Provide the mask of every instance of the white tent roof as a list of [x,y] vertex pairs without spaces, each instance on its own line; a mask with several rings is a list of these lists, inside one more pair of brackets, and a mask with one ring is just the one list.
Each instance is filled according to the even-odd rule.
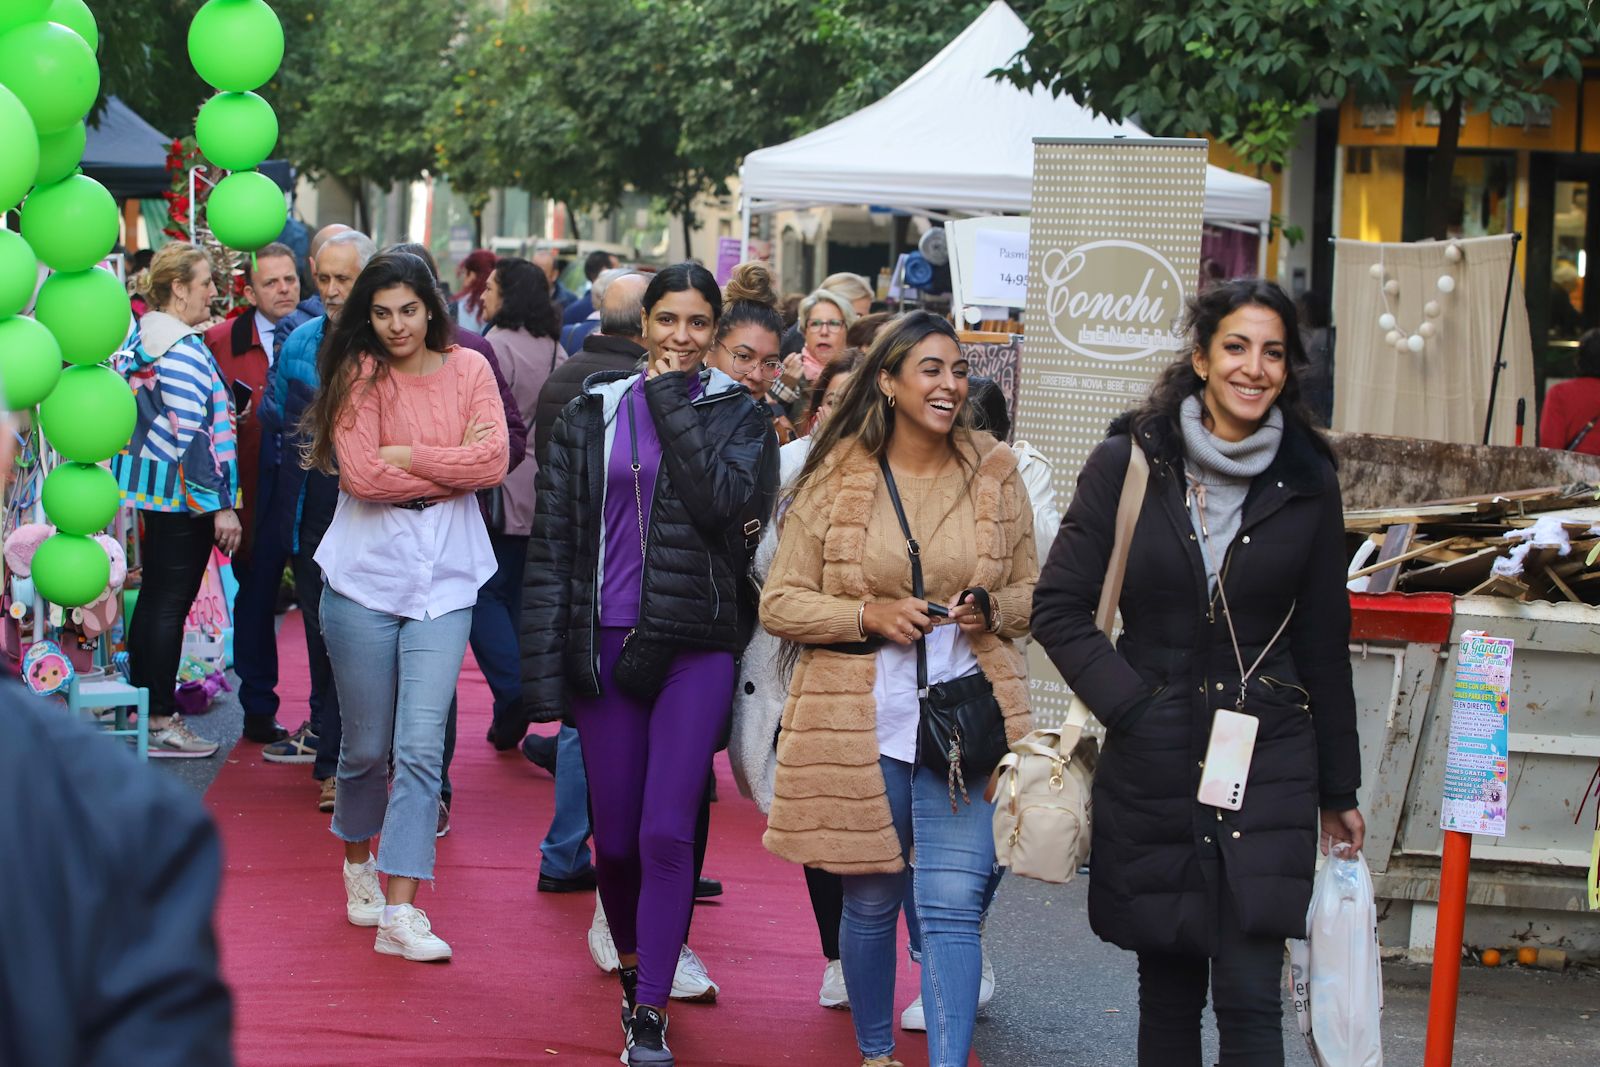
[[[1026,25],[1003,0],[996,0],[960,35],[888,96],[838,121],[789,142],[749,153],[741,170],[742,193],[751,209],[759,212],[821,204],[873,204],[897,208],[981,213],[1030,211],[1034,137],[1074,138],[1148,137],[1133,123],[1114,123],[1065,97],[1056,98],[1038,87],[1027,92],[989,77],[991,71],[1006,64],[1031,38]],[[1204,216],[1210,221],[1263,222],[1270,216],[1270,186],[1261,180],[1208,166]]]

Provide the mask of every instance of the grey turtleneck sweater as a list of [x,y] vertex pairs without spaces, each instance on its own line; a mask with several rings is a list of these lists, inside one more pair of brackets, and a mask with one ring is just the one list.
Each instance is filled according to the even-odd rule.
[[1243,505],[1252,480],[1265,471],[1277,454],[1283,431],[1283,415],[1275,404],[1259,428],[1242,441],[1232,442],[1220,439],[1207,430],[1202,420],[1203,409],[1198,393],[1184,399],[1179,414],[1185,449],[1185,471],[1189,483],[1186,498],[1197,537],[1201,537],[1210,591],[1215,590],[1219,569],[1240,527]]

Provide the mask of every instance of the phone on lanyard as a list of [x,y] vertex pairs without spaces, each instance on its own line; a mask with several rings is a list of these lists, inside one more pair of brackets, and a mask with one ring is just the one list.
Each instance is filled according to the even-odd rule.
[[1257,717],[1232,710],[1220,709],[1215,711],[1197,798],[1203,804],[1227,810],[1241,810],[1259,724]]

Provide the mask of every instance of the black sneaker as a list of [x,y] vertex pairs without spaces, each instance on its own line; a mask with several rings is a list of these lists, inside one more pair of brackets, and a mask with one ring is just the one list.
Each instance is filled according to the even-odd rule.
[[630,1067],[674,1067],[675,1061],[666,1041],[668,1018],[662,1013],[651,1006],[640,1006],[635,1009],[628,1035],[627,1062]]
[[530,733],[521,740],[520,749],[527,760],[555,777],[557,765],[557,742],[556,738]]

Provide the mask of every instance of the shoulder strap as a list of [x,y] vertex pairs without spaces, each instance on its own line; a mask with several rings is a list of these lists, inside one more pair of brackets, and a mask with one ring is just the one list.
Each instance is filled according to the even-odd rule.
[[[911,567],[913,596],[919,599],[925,599],[924,579],[920,559],[920,545],[912,535],[898,490],[886,456],[879,457],[879,465],[886,483],[887,490],[905,539]],[[927,696],[928,689],[927,656],[924,638],[919,637],[915,643],[917,659],[917,683],[919,700]]]
[[1600,422],[1600,414],[1595,417],[1590,419],[1580,431],[1569,442],[1566,446],[1566,450],[1571,451],[1576,451],[1594,428],[1597,422]]
[[[1134,532],[1147,488],[1149,473],[1148,460],[1130,430],[1130,455],[1116,514],[1114,540],[1095,618],[1098,626],[1110,639],[1123,585]],[[1083,700],[1073,700],[1063,731],[1071,731],[1070,739],[1063,737],[1062,749],[1069,751],[1089,719],[1089,709]]]

